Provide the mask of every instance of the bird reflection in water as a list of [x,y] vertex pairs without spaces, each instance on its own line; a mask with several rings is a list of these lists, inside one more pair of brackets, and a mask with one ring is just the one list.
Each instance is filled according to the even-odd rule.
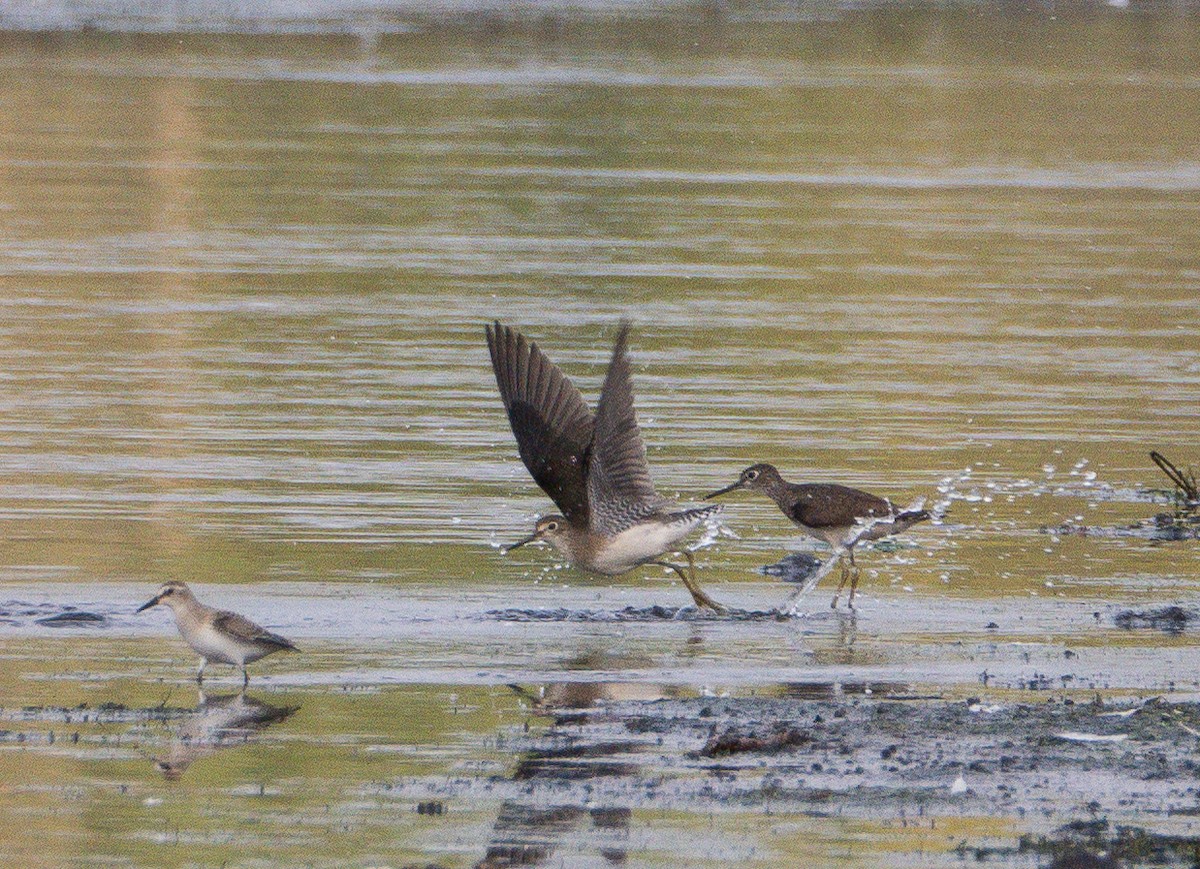
[[222,749],[245,744],[256,734],[289,717],[299,709],[299,705],[277,706],[242,693],[208,697],[200,690],[197,708],[186,716],[175,730],[166,756],[151,758],[166,780],[178,780],[194,761]]
[[[518,761],[512,780],[523,783],[528,799],[504,801],[500,809],[485,856],[474,869],[502,869],[508,867],[545,865],[569,839],[574,847],[590,840],[603,860],[612,866],[624,865],[632,811],[629,805],[604,805],[606,790],[599,781],[638,777],[641,768],[634,758],[643,748],[642,742],[621,740],[581,743],[577,739],[559,740],[558,728],[578,721],[591,708],[606,701],[662,699],[668,692],[662,687],[640,682],[557,682],[533,691],[517,685],[509,686],[537,712],[554,716],[554,722],[544,738],[550,747],[529,751]],[[587,790],[588,802],[557,803],[553,796],[577,787]],[[538,799],[540,794],[549,797],[543,802]]]
[[528,702],[534,711],[558,714],[561,723],[561,714],[587,710],[605,702],[628,701],[649,701],[662,699],[673,694],[663,686],[651,683],[629,682],[607,682],[576,681],[550,683],[533,690],[514,684],[507,686],[517,695]]

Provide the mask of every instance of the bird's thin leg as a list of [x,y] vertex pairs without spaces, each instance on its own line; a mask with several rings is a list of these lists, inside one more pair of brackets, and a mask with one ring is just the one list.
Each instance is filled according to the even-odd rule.
[[202,685],[204,671],[208,660],[202,657],[196,676],[197,685]]
[[248,686],[248,675],[247,668],[244,662],[242,666],[243,678],[243,690]]
[[836,590],[831,603],[831,609],[837,609],[839,597],[849,577],[849,571],[843,563],[840,570],[840,579],[839,584]]
[[701,606],[706,606],[715,612],[723,613],[728,611],[726,607],[712,599],[708,594],[701,589],[696,577],[696,571],[693,553],[685,548],[682,552],[688,563],[688,569],[690,577],[688,588],[697,604]]
[[860,571],[854,560],[854,552],[852,547],[850,550],[850,561],[852,568],[852,573],[849,597],[848,598],[848,606],[852,611],[854,608],[854,600],[858,583],[860,578]]
[[830,556],[821,563],[817,570],[811,573],[794,592],[788,598],[786,603],[777,610],[779,615],[785,617],[791,617],[799,614],[799,608],[801,599],[810,592],[841,563],[845,549],[839,546],[834,548]]
[[714,600],[700,588],[694,577],[695,570],[694,559],[690,552],[683,550],[683,554],[686,558],[691,572],[691,577],[680,566],[664,561],[656,561],[648,563],[672,569],[682,580],[697,606],[711,609],[715,612],[721,613],[728,611],[725,607]]

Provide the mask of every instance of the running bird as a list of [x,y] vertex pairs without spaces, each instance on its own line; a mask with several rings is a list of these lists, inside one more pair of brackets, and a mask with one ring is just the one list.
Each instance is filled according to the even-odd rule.
[[[658,495],[652,483],[634,410],[630,365],[627,354],[628,322],[621,323],[595,415],[570,380],[518,331],[497,322],[485,329],[493,367],[522,461],[538,484],[563,513],[538,519],[533,534],[505,548],[506,553],[531,542],[548,541],[576,567],[599,575],[618,576],[644,564],[667,567],[679,575],[698,606],[724,611],[696,582],[693,556],[676,544],[717,512],[718,507],[684,508]],[[658,558],[676,550],[687,559],[688,570]]]
[[772,464],[759,463],[746,468],[735,483],[704,496],[708,500],[742,488],[761,492],[774,500],[784,515],[807,534],[825,542],[834,548],[836,558],[844,551],[848,552],[851,569],[842,566],[840,582],[831,605],[835,610],[842,590],[849,578],[851,582],[848,604],[852,610],[860,573],[854,559],[854,547],[859,541],[876,539],[903,532],[916,523],[930,518],[932,514],[922,509],[897,510],[889,500],[857,489],[836,484],[796,484],[785,481]]
[[202,684],[204,670],[208,663],[213,662],[242,667],[243,687],[249,683],[246,665],[280,650],[298,651],[291,641],[260,626],[237,614],[208,607],[197,600],[185,582],[169,581],[162,585],[157,595],[137,609],[138,614],[159,604],[169,606],[173,612],[179,630],[184,640],[202,659],[195,679]]

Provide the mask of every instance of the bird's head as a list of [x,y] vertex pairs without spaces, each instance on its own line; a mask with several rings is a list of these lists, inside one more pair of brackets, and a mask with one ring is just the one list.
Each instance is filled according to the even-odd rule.
[[531,535],[505,547],[502,551],[507,554],[513,550],[528,544],[543,541],[549,542],[559,548],[559,541],[565,540],[569,526],[567,520],[562,515],[548,515],[537,520],[534,531]]
[[184,600],[193,596],[185,582],[173,580],[165,583],[161,586],[157,595],[145,603],[135,611],[139,613],[161,603],[173,608]]
[[705,500],[711,499],[739,489],[748,489],[753,490],[766,489],[781,479],[777,470],[774,466],[768,463],[756,463],[742,471],[737,481],[730,485],[706,495]]

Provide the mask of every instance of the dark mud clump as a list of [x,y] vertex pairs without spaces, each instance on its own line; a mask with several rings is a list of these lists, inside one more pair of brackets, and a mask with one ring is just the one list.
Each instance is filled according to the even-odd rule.
[[711,758],[751,752],[772,754],[788,748],[801,746],[811,741],[810,735],[806,732],[779,722],[767,733],[760,735],[754,732],[744,733],[734,728],[712,736],[698,753],[699,756]]
[[501,621],[526,622],[575,622],[600,623],[682,621],[728,621],[739,622],[784,621],[795,617],[773,610],[752,610],[732,609],[718,613],[692,606],[672,607],[660,606],[638,607],[629,606],[619,610],[574,610],[566,608],[510,608],[499,610],[490,610],[483,614],[485,618]]
[[1144,611],[1124,610],[1114,616],[1114,624],[1121,629],[1156,629],[1171,634],[1181,634],[1190,624],[1194,623],[1198,615],[1196,611],[1185,609],[1176,604],[1164,607]]
[[1154,518],[1154,529],[1150,536],[1153,540],[1176,541],[1200,538],[1200,516],[1184,517],[1167,513],[1159,513]]
[[67,611],[59,614],[36,619],[35,624],[50,627],[80,627],[99,626],[105,624],[108,620],[103,616],[95,613],[83,611]]
[[19,601],[0,602],[0,623],[12,625],[22,625],[30,622],[47,627],[100,627],[108,624],[108,617],[100,613],[79,610],[73,606],[62,606],[46,602],[30,603]]
[[1071,867],[1119,867],[1127,865],[1198,865],[1200,861],[1200,838],[1158,834],[1133,825],[1111,825],[1106,818],[1074,822],[1061,827],[1051,836],[1022,836],[1021,845],[1028,852],[1052,855],[1051,868],[1067,869]]
[[963,843],[955,851],[963,860],[972,859],[978,863],[1002,863],[1015,861],[1027,855],[1039,855],[1049,858],[1048,869],[1122,869],[1129,866],[1200,866],[1200,838],[1156,833],[1135,825],[1113,825],[1105,818],[1071,821],[1055,829],[1051,835],[1023,835],[1013,847],[970,847]]
[[787,555],[778,562],[760,567],[759,572],[764,575],[778,577],[787,583],[803,583],[819,569],[822,563],[819,559],[807,552],[794,552]]

